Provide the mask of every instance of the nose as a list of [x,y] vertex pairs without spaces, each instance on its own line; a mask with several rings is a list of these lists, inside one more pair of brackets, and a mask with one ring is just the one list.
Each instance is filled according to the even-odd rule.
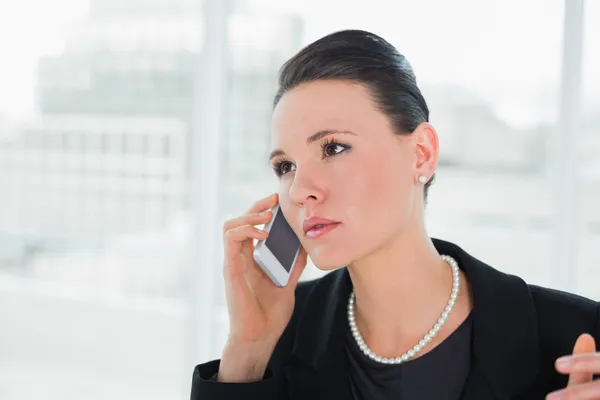
[[290,200],[300,207],[306,206],[306,204],[323,202],[324,197],[324,191],[319,183],[314,179],[315,175],[310,173],[306,170],[302,171],[298,168],[294,174],[294,179],[289,189],[289,194]]

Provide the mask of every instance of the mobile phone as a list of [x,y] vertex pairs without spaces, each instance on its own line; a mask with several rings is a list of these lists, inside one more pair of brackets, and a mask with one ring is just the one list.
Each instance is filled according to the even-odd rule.
[[287,285],[301,247],[300,242],[298,238],[286,220],[278,204],[272,209],[273,217],[264,227],[265,231],[269,232],[268,239],[259,241],[256,246],[253,255],[256,262],[276,286],[283,287]]

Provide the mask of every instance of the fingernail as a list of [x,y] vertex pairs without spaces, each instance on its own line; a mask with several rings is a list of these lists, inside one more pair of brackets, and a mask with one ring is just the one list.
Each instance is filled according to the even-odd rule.
[[549,400],[561,400],[566,398],[564,394],[561,392],[556,392],[548,395],[546,399]]
[[562,369],[568,368],[572,366],[574,362],[573,358],[570,356],[566,356],[558,359],[557,360],[557,366]]

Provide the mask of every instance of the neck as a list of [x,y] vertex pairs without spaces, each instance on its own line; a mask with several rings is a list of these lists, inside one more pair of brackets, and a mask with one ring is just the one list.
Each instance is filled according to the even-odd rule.
[[[414,225],[412,228],[392,239],[389,243],[363,259],[359,260],[348,267],[356,298],[356,307],[355,314],[358,327],[368,346],[377,354],[390,357],[399,355],[418,342],[433,325],[440,315],[449,300],[452,287],[452,272],[450,266],[442,260],[423,226]],[[459,300],[448,320],[450,322],[459,307]],[[464,293],[458,293],[460,299]],[[461,285],[461,292],[466,288]]]

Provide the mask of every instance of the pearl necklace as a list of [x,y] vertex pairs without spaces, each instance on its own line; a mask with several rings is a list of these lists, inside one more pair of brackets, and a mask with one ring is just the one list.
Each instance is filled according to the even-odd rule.
[[453,308],[456,302],[458,296],[460,284],[459,268],[457,263],[452,257],[442,254],[441,258],[450,265],[453,272],[453,286],[450,298],[441,316],[433,327],[415,346],[400,357],[392,358],[387,358],[376,355],[373,351],[369,349],[361,335],[356,324],[355,315],[355,298],[354,291],[352,291],[349,298],[347,315],[351,331],[354,338],[359,347],[364,354],[374,361],[385,364],[400,364],[412,358],[424,348],[438,333],[441,328],[445,323],[449,314]]

